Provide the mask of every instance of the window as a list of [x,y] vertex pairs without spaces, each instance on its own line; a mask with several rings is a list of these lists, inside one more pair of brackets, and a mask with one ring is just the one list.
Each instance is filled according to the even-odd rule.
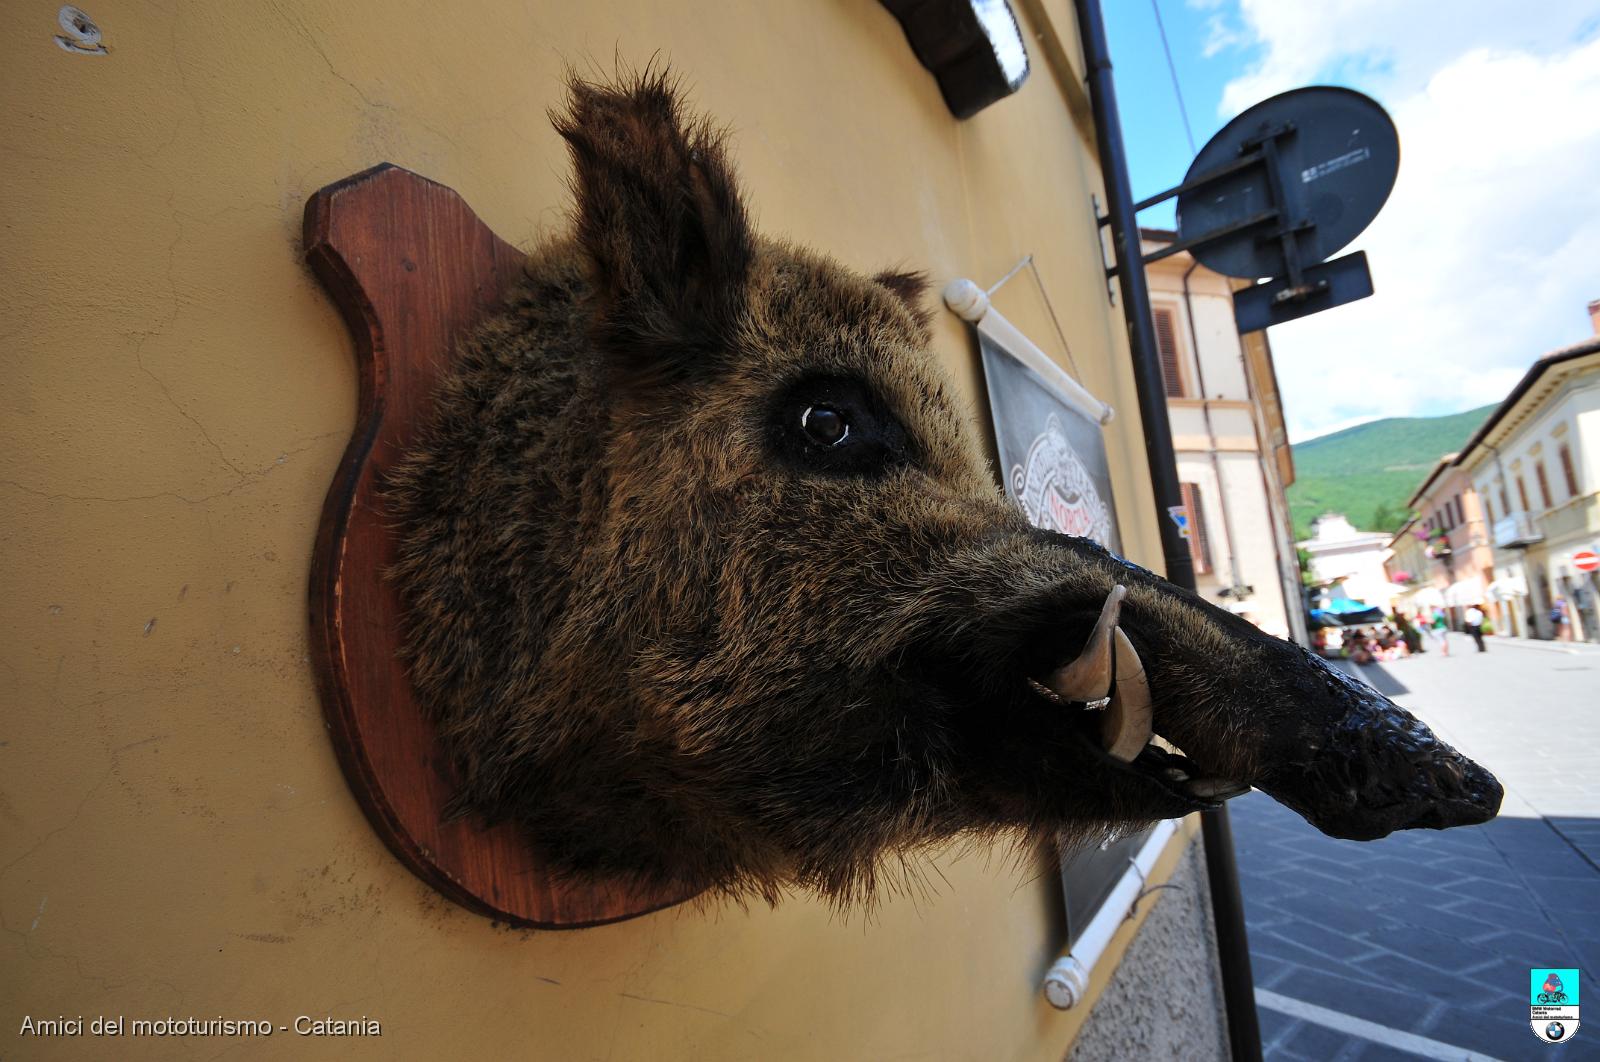
[[1153,314],[1157,344],[1166,397],[1173,398],[1185,397],[1185,390],[1181,371],[1174,312],[1170,309],[1155,308]]
[[1483,500],[1484,505],[1486,522],[1491,525],[1493,524],[1495,519],[1493,505],[1491,500],[1486,493]]
[[1579,492],[1575,470],[1569,448],[1566,444],[1562,444],[1559,449],[1559,457],[1567,490],[1569,497],[1577,497]]
[[1466,523],[1460,494],[1456,494],[1453,499],[1456,516],[1456,524],[1461,525]]
[[1516,484],[1522,511],[1526,512],[1531,509],[1529,503],[1524,478],[1519,474],[1516,478]]
[[1191,483],[1181,483],[1182,500],[1189,516],[1189,536],[1188,541],[1195,572],[1199,574],[1210,573],[1212,569],[1210,543],[1202,504],[1201,493],[1198,485]]
[[1508,495],[1503,480],[1498,486],[1498,490],[1502,511],[1509,516],[1512,510],[1509,502]]
[[1552,501],[1547,476],[1545,462],[1541,459],[1535,465],[1536,477],[1542,500],[1543,506],[1546,510],[1552,506]]

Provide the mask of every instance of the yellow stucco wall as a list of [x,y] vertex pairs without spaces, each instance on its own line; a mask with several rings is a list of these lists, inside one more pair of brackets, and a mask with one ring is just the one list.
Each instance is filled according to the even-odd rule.
[[[579,933],[532,933],[498,928],[432,894],[380,846],[348,792],[329,747],[307,657],[306,570],[322,498],[354,421],[355,379],[349,336],[303,264],[298,232],[304,200],[318,187],[386,159],[454,187],[505,238],[526,243],[563,226],[565,160],[544,113],[557,100],[563,61],[666,58],[693,83],[698,103],[736,128],[736,152],[759,222],[868,269],[899,263],[988,282],[1034,252],[1086,384],[1120,409],[1110,433],[1125,547],[1146,564],[1160,559],[1120,322],[1106,302],[1089,202],[1095,165],[1040,54],[1024,93],[963,124],[952,119],[888,13],[866,0],[781,3],[214,3],[91,2],[110,55],[76,56],[56,47],[56,4],[20,0],[0,6],[0,157],[6,191],[0,453],[4,538],[0,751],[0,1005],[6,1057],[167,1057],[223,1051],[221,1041],[17,1041],[20,1016],[378,1017],[382,1040],[312,1042],[282,1034],[241,1047],[251,1058],[299,1055],[600,1057],[1059,1058],[1078,1020],[1041,1003],[1037,982],[1057,946],[1058,890],[995,857],[940,858],[931,896],[889,900],[873,919],[839,917],[801,897],[772,910],[679,910]],[[1059,356],[1043,303],[1025,276],[999,294],[1000,309]],[[977,408],[978,372],[964,327],[945,314],[938,349]],[[1065,2],[1046,4],[1074,54]]]

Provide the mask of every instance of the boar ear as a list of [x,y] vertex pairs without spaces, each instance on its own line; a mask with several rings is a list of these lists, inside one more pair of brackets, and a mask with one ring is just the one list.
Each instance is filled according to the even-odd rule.
[[682,368],[694,354],[725,348],[743,303],[745,282],[753,253],[751,236],[721,130],[684,114],[676,83],[664,72],[647,71],[610,86],[570,79],[568,110],[552,119],[567,142],[573,159],[578,239],[594,266],[598,298],[597,337],[604,346],[651,369]]
[[900,300],[911,314],[922,332],[929,333],[934,314],[924,301],[929,282],[926,274],[922,272],[908,272],[893,270],[886,270],[874,275],[873,280],[881,286],[886,288]]

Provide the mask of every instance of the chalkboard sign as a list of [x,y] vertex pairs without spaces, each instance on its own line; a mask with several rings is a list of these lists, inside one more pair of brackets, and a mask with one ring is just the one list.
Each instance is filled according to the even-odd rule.
[[1119,553],[1120,543],[1101,423],[1000,346],[998,338],[981,328],[979,335],[991,411],[1007,494],[1023,508],[1031,523],[1042,528],[1091,539]]

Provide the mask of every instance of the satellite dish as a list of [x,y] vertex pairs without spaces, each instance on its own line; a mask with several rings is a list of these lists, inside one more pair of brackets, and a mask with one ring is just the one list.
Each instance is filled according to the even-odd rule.
[[1399,161],[1398,133],[1384,109],[1370,97],[1346,88],[1315,86],[1288,91],[1254,105],[1229,122],[1196,156],[1179,188],[1177,211],[1178,242],[1201,241],[1188,248],[1194,257],[1217,273],[1244,278],[1282,277],[1330,257],[1360,234],[1378,213],[1394,187]]

